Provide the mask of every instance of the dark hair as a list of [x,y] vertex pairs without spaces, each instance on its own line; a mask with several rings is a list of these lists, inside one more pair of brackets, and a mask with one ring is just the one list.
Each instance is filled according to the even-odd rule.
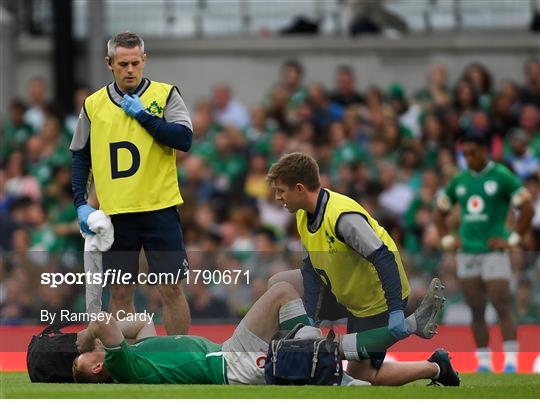
[[457,83],[454,89],[453,95],[454,101],[454,107],[460,114],[463,110],[463,106],[461,102],[459,94],[461,85],[464,84],[468,86],[471,92],[472,98],[472,102],[471,106],[473,110],[478,108],[478,98],[476,93],[472,84],[469,80],[465,79],[460,79]]
[[537,175],[533,174],[531,174],[526,177],[524,181],[538,184],[540,183],[540,179]]
[[479,70],[483,80],[483,86],[485,87],[479,89],[484,93],[487,93],[491,91],[492,87],[492,78],[490,73],[485,66],[477,62],[473,62],[466,67],[464,72],[463,79],[470,81],[469,74],[471,69],[475,68]]
[[282,69],[288,68],[292,68],[296,70],[297,71],[299,75],[303,75],[304,71],[304,69],[302,65],[299,61],[291,59],[284,62],[282,66]]
[[337,67],[336,71],[339,72],[350,74],[352,76],[356,75],[354,70],[350,65],[342,64]]
[[526,61],[524,65],[525,70],[527,69],[530,64],[535,64],[540,63],[540,57],[536,56],[530,56]]
[[13,213],[15,211],[19,209],[23,209],[27,208],[32,205],[33,201],[31,197],[26,196],[22,196],[24,197],[17,198],[9,204],[8,211],[9,209],[9,213]]
[[289,187],[292,187],[298,183],[305,185],[308,190],[313,191],[320,187],[320,183],[319,168],[314,158],[308,155],[298,152],[288,154],[284,155],[275,163],[271,167],[267,175],[267,180],[270,184],[274,183],[278,179]]
[[17,109],[23,112],[25,112],[27,108],[25,103],[20,99],[15,99],[11,101],[10,106],[11,109]]
[[486,147],[488,147],[489,143],[488,144],[488,139],[485,135],[481,135],[477,133],[473,132],[466,132],[466,133],[462,135],[460,139],[462,144],[467,143],[474,143],[479,146]]
[[262,228],[258,230],[256,234],[259,235],[261,235],[265,237],[272,243],[276,243],[277,239],[276,233],[270,228],[268,227],[262,227]]

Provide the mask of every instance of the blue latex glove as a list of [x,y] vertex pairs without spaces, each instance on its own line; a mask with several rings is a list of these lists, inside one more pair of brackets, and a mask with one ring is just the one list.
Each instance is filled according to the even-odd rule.
[[389,313],[389,319],[388,328],[392,336],[398,339],[402,339],[408,336],[409,333],[405,325],[405,319],[403,310],[396,310]]
[[87,204],[85,204],[78,207],[77,210],[78,219],[80,226],[81,231],[87,234],[94,235],[96,234],[91,230],[90,229],[88,225],[88,216],[97,210]]
[[125,94],[121,103],[122,108],[125,112],[127,114],[135,118],[141,113],[145,110],[143,105],[138,95],[131,96],[127,94]]

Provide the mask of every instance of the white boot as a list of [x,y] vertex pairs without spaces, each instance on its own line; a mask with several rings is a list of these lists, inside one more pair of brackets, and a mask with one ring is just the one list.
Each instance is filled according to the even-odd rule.
[[371,383],[369,382],[358,379],[356,379],[352,377],[345,372],[343,372],[343,378],[342,376],[341,386],[371,386]]

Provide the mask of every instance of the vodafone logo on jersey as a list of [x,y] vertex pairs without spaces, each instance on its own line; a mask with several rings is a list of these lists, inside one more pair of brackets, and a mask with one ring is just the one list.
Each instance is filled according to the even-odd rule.
[[263,356],[259,356],[256,360],[256,365],[258,368],[263,369],[265,367],[266,361],[266,355],[261,355]]
[[485,205],[484,201],[480,196],[474,195],[468,199],[467,204],[467,209],[470,214],[480,214],[484,209]]

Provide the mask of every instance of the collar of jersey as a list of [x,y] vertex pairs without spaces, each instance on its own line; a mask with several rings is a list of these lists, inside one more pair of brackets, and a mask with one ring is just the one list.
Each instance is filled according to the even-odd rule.
[[329,193],[322,187],[319,192],[317,201],[316,208],[313,214],[307,213],[307,223],[309,232],[314,233],[319,229],[322,223],[327,204],[329,200]]
[[490,160],[482,170],[478,172],[473,171],[475,170],[469,169],[471,175],[476,176],[480,176],[486,173],[494,166],[494,162]]
[[[121,102],[124,94],[117,85],[115,81],[107,86],[107,92],[111,101],[120,108],[121,106]],[[140,98],[149,86],[151,82],[148,78],[143,78],[138,86],[134,91],[129,94],[132,95],[138,95]]]

